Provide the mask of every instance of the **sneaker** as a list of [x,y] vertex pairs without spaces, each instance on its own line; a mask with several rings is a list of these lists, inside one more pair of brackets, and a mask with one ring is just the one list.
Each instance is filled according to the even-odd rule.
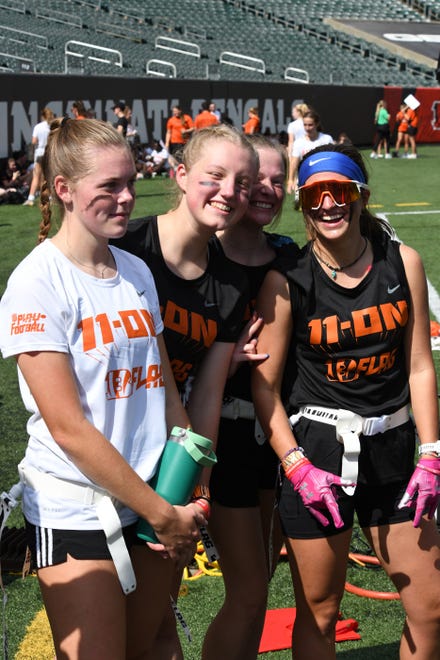
[[24,206],[28,206],[33,207],[34,205],[34,201],[32,200],[27,199],[22,205]]
[[383,154],[379,154],[378,153],[377,158],[383,158],[384,157]]
[[385,159],[392,159],[392,155],[389,153],[385,155]]
[[372,151],[374,152],[371,152],[370,157],[371,158],[376,159],[378,157],[376,153],[377,152]]
[[415,159],[417,158],[417,154],[416,154],[410,153],[412,154],[408,154],[407,157],[409,159]]

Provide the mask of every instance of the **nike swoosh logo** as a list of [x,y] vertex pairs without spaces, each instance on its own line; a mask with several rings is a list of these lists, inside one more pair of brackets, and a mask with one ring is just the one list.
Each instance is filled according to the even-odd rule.
[[316,159],[312,160],[309,160],[309,166],[312,166],[322,161],[330,160],[329,159],[329,157],[325,157]]
[[140,298],[145,292],[145,290],[140,290],[142,291],[136,290],[136,292]]
[[388,286],[387,290],[389,294],[391,294],[396,291],[396,290],[400,288],[400,284],[397,285],[393,287]]
[[206,307],[213,307],[217,305],[217,303],[215,302],[209,302],[205,300],[204,305]]

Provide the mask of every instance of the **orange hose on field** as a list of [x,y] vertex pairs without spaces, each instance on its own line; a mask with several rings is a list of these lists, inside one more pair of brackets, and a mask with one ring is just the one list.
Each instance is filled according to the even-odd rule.
[[365,554],[357,553],[349,553],[349,558],[351,559],[357,563],[362,563],[362,562],[376,565],[380,566],[380,562],[378,558],[375,556]]
[[[382,600],[400,600],[400,595],[396,592],[383,592],[365,589],[364,588],[355,586],[348,582],[345,582],[345,590],[350,593],[363,597]],[[374,556],[358,553],[349,553],[349,559],[363,566],[366,564],[372,564],[376,566],[380,566],[380,562],[378,558]]]
[[346,582],[345,585],[345,590],[350,593],[360,596],[374,599],[385,600],[396,600],[400,599],[400,595],[396,592],[382,592],[370,590],[355,586],[350,583]]

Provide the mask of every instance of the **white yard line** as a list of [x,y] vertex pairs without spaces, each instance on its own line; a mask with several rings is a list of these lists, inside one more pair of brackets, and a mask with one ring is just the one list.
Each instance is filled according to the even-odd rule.
[[431,311],[434,316],[436,321],[440,323],[440,297],[437,291],[432,285],[429,280],[427,280],[429,301],[429,306]]
[[379,213],[376,215],[381,215],[386,218],[387,216],[396,215],[414,215],[435,214],[440,214],[440,210],[430,210],[422,211],[418,210],[420,211],[400,211],[383,213]]

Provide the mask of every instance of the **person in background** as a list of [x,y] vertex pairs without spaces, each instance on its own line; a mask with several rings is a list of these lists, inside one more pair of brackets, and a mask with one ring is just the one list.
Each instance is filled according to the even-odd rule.
[[229,115],[226,110],[222,112],[221,119],[221,123],[226,124],[230,126],[234,126],[234,122],[232,118]]
[[168,160],[169,156],[168,152],[165,148],[162,141],[153,138],[152,144],[152,148],[150,152],[146,157],[145,163],[142,168],[144,178],[154,178],[160,174],[168,174],[169,168],[169,164]]
[[[247,279],[240,266],[229,261],[218,243],[210,240],[215,234],[238,222],[247,209],[251,190],[258,173],[258,156],[249,140],[238,130],[223,124],[196,131],[184,147],[176,171],[176,203],[167,213],[137,219],[129,223],[127,234],[117,241],[117,245],[133,253],[145,261],[154,274],[164,323],[164,338],[175,380],[195,432],[210,438],[215,447],[226,378],[239,361],[248,359],[246,346],[251,328],[242,330],[242,323],[249,298]],[[152,657],[182,659],[183,655],[176,628],[175,616],[170,605],[160,630]],[[206,498],[206,505],[210,510],[209,473],[204,472],[196,490]],[[180,571],[175,577],[172,597],[176,601],[182,576]],[[251,322],[252,329],[260,324]]]
[[292,121],[288,124],[287,128],[288,138],[288,155],[290,156],[295,139],[302,138],[305,136],[305,132],[303,122],[303,118],[305,113],[310,110],[309,106],[305,103],[301,102],[292,105]]
[[387,109],[386,101],[382,99],[377,103],[374,120],[376,134],[373,149],[370,155],[371,158],[376,158],[381,157],[381,148],[383,147],[384,151],[384,155],[386,159],[392,158],[392,156],[389,152],[390,138],[390,126],[389,124],[390,114]]
[[322,132],[322,127],[319,115],[314,110],[307,110],[303,116],[303,124],[305,133],[304,137],[296,139],[293,144],[291,152],[289,155],[289,169],[287,185],[287,192],[290,194],[296,191],[297,183],[297,173],[299,162],[304,155],[318,146],[333,143],[333,139],[331,135]]
[[412,159],[418,158],[417,157],[416,138],[418,126],[418,122],[419,118],[418,116],[417,109],[408,108],[407,110],[408,126],[407,133],[409,144],[410,149],[410,153],[408,153],[407,158]]
[[72,103],[72,105],[71,112],[73,116],[74,119],[82,120],[88,117],[88,112],[82,100],[77,100]]
[[352,145],[353,143],[349,136],[346,132],[342,131],[338,136],[336,143],[341,144]]
[[114,123],[114,127],[117,131],[121,133],[124,138],[127,134],[128,123],[129,124],[127,117],[125,115],[126,108],[126,104],[121,101],[114,105],[112,109],[116,117],[116,122]]
[[195,130],[200,130],[200,129],[219,124],[219,121],[215,114],[209,111],[209,104],[207,101],[203,101],[201,105],[201,110],[196,116],[194,120],[194,126]]
[[132,121],[132,110],[130,106],[126,105],[124,111],[124,115],[127,120],[126,138],[130,145],[134,151],[139,143],[139,135],[137,129],[133,126]]
[[[277,457],[263,436],[255,416],[250,387],[251,372],[250,363],[242,365],[226,384],[217,448],[218,463],[213,469],[210,482],[210,489],[213,502],[209,528],[220,557],[219,561],[225,585],[225,595],[223,605],[209,626],[203,645],[202,659],[226,658],[233,660],[256,659],[266,611],[269,580],[275,568],[282,544],[278,517],[275,510],[275,486],[278,464]],[[252,187],[248,209],[240,221],[218,234],[217,240],[231,264],[239,264],[250,281],[250,295],[246,321],[255,316],[255,303],[259,288],[274,259],[286,253],[295,253],[298,249],[290,238],[269,231],[281,213],[285,190],[287,159],[284,147],[261,135],[256,135],[249,138],[259,156],[260,166],[257,180]]]
[[243,130],[245,134],[250,135],[260,132],[261,122],[259,116],[259,112],[257,107],[250,107],[248,113],[248,119],[242,126]]
[[0,176],[0,180],[1,186],[4,191],[4,199],[9,203],[23,203],[28,196],[32,174],[28,168],[27,159],[25,157],[25,162],[20,165],[20,159],[18,154],[7,159],[6,166]]
[[209,104],[209,111],[217,117],[219,124],[222,120],[222,114],[219,109],[218,110],[215,103],[211,101]]
[[54,119],[54,115],[52,111],[49,107],[45,107],[41,112],[41,121],[34,126],[32,134],[32,144],[34,148],[34,166],[32,172],[32,179],[28,196],[23,205],[26,206],[33,206],[35,201],[35,197],[40,188],[41,182],[41,161],[44,154],[48,136],[50,131],[50,122]]
[[[299,167],[299,197],[309,239],[298,260],[282,259],[265,278],[256,306],[265,321],[258,339],[259,351],[270,352],[270,359],[255,365],[253,387],[254,401],[259,420],[281,462],[284,477],[280,495],[279,510],[289,556],[297,610],[292,640],[292,655],[296,660],[335,659],[335,627],[344,591],[348,555],[355,513],[365,536],[399,594],[405,614],[399,658],[429,660],[440,657],[440,538],[433,518],[440,496],[440,444],[436,376],[432,357],[426,276],[418,252],[394,239],[390,225],[368,212],[369,191],[367,170],[359,152],[351,145],[326,145],[306,154]],[[288,396],[283,399],[281,388],[283,374],[290,363],[297,368],[296,378],[289,378]],[[410,404],[418,434],[417,463],[414,468],[415,428],[409,413]]]
[[[201,508],[194,502],[184,507],[171,506],[149,486],[169,433],[174,426],[189,427],[189,419],[179,399],[163,341],[163,324],[152,273],[142,261],[108,244],[110,239],[124,235],[135,200],[135,166],[125,138],[105,121],[54,119],[42,163],[40,244],[14,269],[0,304],[0,345],[4,357],[16,356],[21,394],[31,416],[27,426],[30,440],[19,468],[23,489],[23,505],[28,543],[37,566],[38,578],[51,629],[57,658],[128,658],[150,657],[152,643],[168,603],[174,567],[186,563],[193,555],[200,525],[207,524]],[[136,537],[137,518],[149,520],[160,542],[148,545]],[[62,221],[59,230],[49,239],[53,205],[58,208]]]
[[172,115],[167,121],[166,127],[165,146],[169,154],[170,168],[170,175],[174,175],[175,169],[180,160],[180,153],[184,146],[191,136],[194,129],[194,123],[191,116],[184,113],[180,106],[176,105],[172,107]]
[[405,158],[408,156],[409,142],[408,134],[409,118],[407,111],[410,109],[405,103],[402,103],[399,111],[396,115],[397,137],[394,153],[394,157],[399,157],[399,151],[402,144],[403,144],[404,152],[403,157]]

